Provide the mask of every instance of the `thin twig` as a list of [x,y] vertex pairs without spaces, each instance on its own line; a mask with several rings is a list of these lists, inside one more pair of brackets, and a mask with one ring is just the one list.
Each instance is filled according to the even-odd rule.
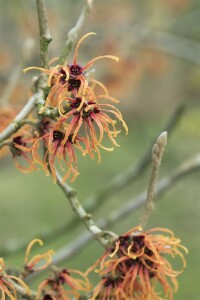
[[113,239],[118,237],[114,234],[105,232],[100,229],[94,222],[92,218],[92,215],[87,213],[79,201],[76,195],[76,191],[69,186],[65,183],[62,182],[62,178],[58,172],[57,175],[57,182],[60,187],[61,188],[68,199],[72,208],[79,218],[84,224],[88,230],[88,231],[92,233],[101,244],[106,248],[111,241],[107,239],[109,237]]
[[49,59],[48,52],[48,48],[49,44],[52,40],[52,39],[48,26],[48,22],[47,15],[46,11],[45,0],[36,0],[37,5],[38,19],[39,25],[40,43],[40,66],[44,68],[48,68],[48,63]]
[[[147,30],[149,31],[146,37],[142,41],[140,45],[143,48],[152,49],[160,51],[188,61],[196,65],[200,65],[200,55],[199,57],[200,49],[200,43],[196,42],[196,41],[167,32],[159,30]],[[142,28],[139,29],[142,30]]]
[[42,93],[41,91],[36,94],[35,94],[31,97],[23,108],[15,118],[0,134],[0,143],[4,141],[4,140],[8,138],[15,132],[23,125],[24,125],[23,121],[32,111],[35,107],[35,105],[36,101],[41,99],[42,97]]
[[77,40],[81,30],[86,20],[88,15],[91,11],[92,9],[92,5],[94,0],[85,0],[85,4],[77,21],[75,25],[68,33],[66,42],[61,52],[60,59],[59,57],[58,63],[62,65],[66,60],[66,59]]
[[144,211],[141,217],[139,224],[142,228],[144,228],[152,211],[154,208],[154,201],[156,188],[156,184],[158,176],[159,169],[164,152],[167,142],[167,132],[165,131],[160,134],[157,140],[152,149],[152,172],[151,172],[149,185],[147,193],[147,197],[144,209]]

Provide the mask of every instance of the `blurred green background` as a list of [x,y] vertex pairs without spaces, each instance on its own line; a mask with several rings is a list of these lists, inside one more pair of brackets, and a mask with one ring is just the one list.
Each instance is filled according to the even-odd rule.
[[[129,127],[129,136],[122,133],[118,141],[121,146],[112,153],[102,153],[102,161],[99,165],[87,158],[79,157],[79,168],[80,174],[73,186],[78,192],[78,196],[83,205],[86,198],[102,189],[114,176],[138,161],[165,125],[176,108],[184,103],[187,107],[180,120],[170,136],[160,172],[160,178],[168,174],[183,161],[200,151],[200,0],[95,0],[92,12],[88,17],[81,34],[93,31],[97,33],[97,37],[89,37],[80,48],[79,59],[83,64],[97,55],[112,54],[121,57],[118,64],[108,61],[103,61],[95,63],[96,77],[108,87],[110,94],[120,100],[120,108]],[[24,252],[16,249],[29,242],[32,238],[44,236],[64,226],[74,217],[70,207],[62,193],[56,185],[52,184],[51,178],[45,177],[41,171],[25,175],[15,169],[10,155],[1,157],[0,164],[0,255],[4,256],[7,266],[17,268],[23,265]],[[0,34],[1,38],[0,59],[0,74],[1,100],[4,105],[2,96],[12,81],[11,76],[16,73],[16,84],[8,100],[14,105],[23,104],[30,95],[33,73],[23,74],[21,70],[25,67],[39,65],[38,30],[36,7],[34,0],[0,0]],[[179,277],[180,287],[174,300],[200,300],[200,294],[200,191],[199,187],[200,171],[192,173],[159,198],[156,208],[149,221],[148,227],[166,227],[172,229],[189,251],[187,258],[188,263],[187,270]],[[75,24],[85,1],[77,0],[70,1],[62,0],[57,1],[47,0],[49,25],[53,40],[50,46],[50,58],[58,56],[64,44],[69,30]],[[147,188],[150,171],[149,167],[140,177],[102,203],[94,213],[94,219],[98,220]],[[95,240],[82,248],[71,258],[60,263],[64,267],[85,269],[104,251]],[[69,243],[86,229],[77,218],[77,225],[66,232],[57,233],[47,240],[44,249],[52,248],[56,251]],[[120,234],[137,225],[141,208],[108,228]]]

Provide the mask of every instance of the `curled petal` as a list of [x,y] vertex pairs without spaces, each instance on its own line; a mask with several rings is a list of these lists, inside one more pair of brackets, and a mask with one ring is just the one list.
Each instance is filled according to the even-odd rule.
[[43,241],[40,239],[33,239],[28,245],[28,246],[26,250],[25,257],[24,261],[26,265],[28,261],[28,257],[32,248],[34,245],[34,244],[39,243],[40,247],[41,246],[43,245]]
[[78,53],[79,48],[81,44],[83,41],[84,40],[89,36],[92,35],[96,35],[96,33],[94,32],[90,32],[86,34],[79,40],[79,42],[77,44],[75,51],[74,58],[74,62],[73,60],[74,65],[77,65]]
[[108,58],[116,61],[117,63],[119,60],[119,58],[115,56],[111,55],[104,55],[102,56],[96,57],[89,61],[82,69],[82,71],[83,71],[89,68],[97,61],[103,58]]

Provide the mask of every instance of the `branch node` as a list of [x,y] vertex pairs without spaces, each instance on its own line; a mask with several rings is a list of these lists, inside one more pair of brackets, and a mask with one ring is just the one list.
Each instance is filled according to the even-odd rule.
[[81,219],[86,222],[87,222],[91,220],[92,219],[92,215],[89,213],[88,213]]

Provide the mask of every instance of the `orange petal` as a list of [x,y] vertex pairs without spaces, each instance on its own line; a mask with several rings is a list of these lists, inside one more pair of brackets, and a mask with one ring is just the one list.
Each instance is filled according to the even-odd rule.
[[77,63],[78,54],[78,50],[80,46],[84,39],[85,39],[89,36],[92,35],[96,35],[96,33],[92,32],[90,32],[86,34],[78,41],[75,51],[74,58],[73,62],[75,66]]
[[107,58],[115,60],[117,63],[119,60],[119,58],[115,56],[111,55],[105,55],[97,57],[96,57],[89,61],[82,69],[82,71],[83,71],[91,67],[94,63],[95,62],[100,59],[105,58]]

